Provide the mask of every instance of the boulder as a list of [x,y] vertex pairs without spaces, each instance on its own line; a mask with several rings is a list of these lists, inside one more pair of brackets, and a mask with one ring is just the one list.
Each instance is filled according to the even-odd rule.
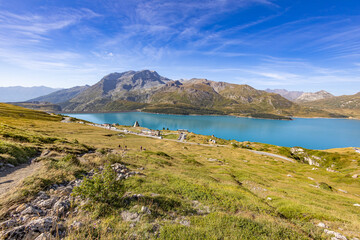
[[138,222],[140,219],[140,215],[138,213],[134,213],[127,211],[123,211],[121,214],[121,216],[123,220],[128,222],[129,221],[134,222]]
[[15,219],[11,219],[0,223],[0,229],[6,229],[16,226],[17,222]]
[[55,240],[56,238],[51,235],[51,234],[47,232],[48,233],[43,233],[38,236],[35,240]]
[[63,200],[61,199],[57,201],[52,208],[53,214],[58,216],[59,217],[64,216],[67,211],[70,207],[70,201],[66,200]]
[[40,215],[42,212],[42,210],[34,207],[34,206],[31,205],[29,206],[24,210],[19,214],[21,215]]
[[58,199],[58,197],[52,197],[52,198],[45,200],[42,201],[38,203],[38,206],[41,208],[48,209],[52,208],[52,207]]
[[81,222],[79,221],[75,221],[70,225],[70,229],[73,229],[78,230],[85,225]]

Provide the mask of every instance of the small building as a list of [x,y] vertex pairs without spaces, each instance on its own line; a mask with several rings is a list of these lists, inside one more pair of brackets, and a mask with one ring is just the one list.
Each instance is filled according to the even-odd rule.
[[179,129],[176,131],[181,132],[188,132],[188,130],[186,129]]
[[137,122],[139,121],[135,121],[134,125],[132,126],[135,127],[140,127],[139,123]]

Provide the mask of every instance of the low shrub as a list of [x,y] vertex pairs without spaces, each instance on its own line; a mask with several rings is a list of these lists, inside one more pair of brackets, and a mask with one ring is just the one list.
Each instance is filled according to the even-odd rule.
[[116,205],[125,192],[122,182],[119,180],[117,180],[117,175],[115,171],[111,166],[112,165],[107,164],[104,168],[102,172],[98,172],[94,174],[92,178],[85,178],[81,185],[74,188],[73,193],[74,196],[78,196],[85,201],[87,199],[93,202],[100,203],[104,203],[110,205]]

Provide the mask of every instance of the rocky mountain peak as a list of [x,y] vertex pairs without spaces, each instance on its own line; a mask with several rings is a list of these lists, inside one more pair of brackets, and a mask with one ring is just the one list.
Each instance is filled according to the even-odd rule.
[[319,91],[314,93],[310,92],[303,93],[303,94],[299,96],[296,100],[298,102],[306,102],[318,100],[334,97],[335,96],[325,90],[321,90]]

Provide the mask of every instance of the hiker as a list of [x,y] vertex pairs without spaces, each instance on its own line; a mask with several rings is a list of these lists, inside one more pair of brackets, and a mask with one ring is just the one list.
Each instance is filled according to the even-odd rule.
[[142,146],[140,146],[140,150],[142,151]]

